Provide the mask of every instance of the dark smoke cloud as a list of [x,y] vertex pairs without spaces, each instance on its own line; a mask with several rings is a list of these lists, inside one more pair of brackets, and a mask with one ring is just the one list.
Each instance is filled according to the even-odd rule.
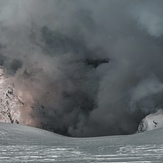
[[162,0],[139,0],[135,1],[125,0],[50,0],[0,0],[0,64],[8,73],[13,76],[16,90],[19,94],[19,89],[23,92],[22,96],[23,100],[26,105],[22,108],[20,122],[26,124],[47,129],[63,134],[73,136],[93,136],[119,134],[127,134],[135,132],[139,123],[144,116],[156,110],[156,108],[163,104],[162,100],[163,96],[163,54],[163,42],[162,38],[163,30],[163,4]]

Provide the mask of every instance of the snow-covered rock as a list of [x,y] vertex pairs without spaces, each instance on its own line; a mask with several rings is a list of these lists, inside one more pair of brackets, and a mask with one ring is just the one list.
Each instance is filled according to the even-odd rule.
[[15,123],[19,123],[19,121],[20,111],[23,106],[23,102],[21,100],[15,93],[14,88],[14,84],[11,76],[7,76],[4,72],[4,70],[0,68],[0,122],[6,122]]
[[141,132],[148,131],[160,128],[163,128],[163,110],[161,109],[159,109],[156,113],[150,114],[145,117],[140,123],[138,128],[138,132]]

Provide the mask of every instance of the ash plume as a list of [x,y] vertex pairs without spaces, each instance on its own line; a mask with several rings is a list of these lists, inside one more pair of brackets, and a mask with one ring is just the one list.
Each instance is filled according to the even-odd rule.
[[163,41],[162,37],[163,31],[163,2],[160,0],[138,0],[135,2],[128,0],[77,0],[50,0],[46,1],[42,0],[0,0],[0,65],[4,70],[12,79],[14,83],[14,93],[20,96],[24,104],[20,111],[20,123],[42,128],[66,135],[79,137],[121,134],[127,134],[134,133],[137,129],[139,122],[148,114],[153,112],[163,104],[162,100],[163,96],[163,53]]

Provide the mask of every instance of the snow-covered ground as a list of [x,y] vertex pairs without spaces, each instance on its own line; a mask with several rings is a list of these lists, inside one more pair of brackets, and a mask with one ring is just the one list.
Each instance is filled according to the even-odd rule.
[[137,163],[152,163],[163,162],[163,140],[162,142],[163,134],[163,129],[157,129],[155,130],[127,136],[108,136],[104,137],[84,138],[71,138],[55,134],[47,131],[25,126],[23,126],[16,124],[10,124],[0,123],[0,162],[5,163],[9,163],[30,162],[34,163],[41,162],[46,163],[59,162],[74,163],[72,162],[80,163],[78,162],[89,163],[99,162],[108,163],[108,162],[115,163],[124,163],[128,162]]

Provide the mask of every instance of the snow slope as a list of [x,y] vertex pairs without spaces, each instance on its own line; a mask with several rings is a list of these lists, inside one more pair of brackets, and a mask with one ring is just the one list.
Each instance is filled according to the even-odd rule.
[[78,163],[83,162],[83,163],[96,162],[100,162],[107,163],[105,162],[118,163],[124,163],[128,162],[137,163],[152,163],[163,162],[163,140],[162,142],[163,134],[163,129],[158,129],[151,131],[132,135],[126,136],[108,136],[104,137],[84,138],[71,138],[52,133],[47,131],[35,128],[20,125],[16,124],[10,124],[0,123],[0,163],[11,163],[28,162],[37,163],[41,162],[45,163],[60,162],[72,163],[74,162]]

